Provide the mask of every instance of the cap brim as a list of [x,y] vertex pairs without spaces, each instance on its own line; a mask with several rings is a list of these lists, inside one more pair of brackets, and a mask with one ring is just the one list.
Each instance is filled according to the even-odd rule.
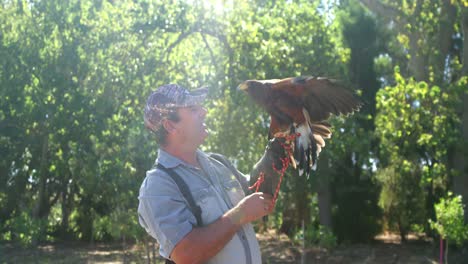
[[207,96],[208,92],[208,88],[206,87],[202,87],[197,89],[191,91],[190,90],[185,99],[184,106],[188,106],[199,105],[203,103]]

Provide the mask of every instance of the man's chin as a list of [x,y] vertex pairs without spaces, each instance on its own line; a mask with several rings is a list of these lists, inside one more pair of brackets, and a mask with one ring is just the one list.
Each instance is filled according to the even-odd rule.
[[204,142],[205,144],[206,139],[209,135],[209,132],[205,130],[199,138],[199,145],[203,144]]
[[204,127],[203,130],[203,134],[205,135],[205,139],[210,133],[210,132],[208,128]]
[[206,139],[209,135],[209,132],[207,131],[206,130],[203,136],[202,143],[204,143]]

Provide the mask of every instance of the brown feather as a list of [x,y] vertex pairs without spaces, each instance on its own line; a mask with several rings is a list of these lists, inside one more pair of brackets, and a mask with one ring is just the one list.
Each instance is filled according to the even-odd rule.
[[330,138],[332,134],[331,130],[327,127],[321,124],[313,123],[312,122],[311,129],[312,131],[317,134],[323,137],[324,138]]

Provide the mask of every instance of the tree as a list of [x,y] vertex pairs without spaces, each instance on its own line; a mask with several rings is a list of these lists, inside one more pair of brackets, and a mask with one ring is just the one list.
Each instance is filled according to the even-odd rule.
[[[400,66],[400,74],[408,78],[413,76],[416,81],[423,81],[430,85],[438,86],[443,92],[451,93],[450,89],[464,83],[467,73],[466,69],[467,53],[468,49],[463,49],[467,44],[463,39],[467,32],[466,12],[467,8],[466,2],[441,0],[436,1],[424,0],[410,2],[406,1],[375,1],[361,0],[360,2],[386,23],[397,41],[388,41],[388,48],[390,57],[394,64]],[[453,130],[464,131],[460,136],[463,143],[454,145],[448,145],[449,150],[445,165],[449,167],[449,171],[456,169],[458,173],[450,174],[453,189],[464,197],[468,197],[468,189],[466,169],[466,153],[461,149],[465,149],[467,140],[466,133],[466,110],[459,104],[449,101],[442,107],[447,107],[459,113],[456,119],[461,119],[462,123],[452,122]],[[433,203],[437,198],[430,192],[426,208],[433,215]],[[465,95],[462,100],[467,100]]]
[[[430,226],[434,229],[439,233],[441,242],[441,248],[444,239],[445,241],[446,239],[445,262],[448,263],[448,248],[449,240],[454,241],[457,245],[461,245],[464,241],[468,239],[468,225],[464,225],[464,209],[462,203],[462,196],[453,196],[453,193],[449,192],[447,197],[440,200],[440,202],[435,205],[435,209],[437,218],[437,221],[429,220]],[[442,247],[441,251],[442,254]],[[442,261],[442,255],[441,258]]]
[[373,177],[373,161],[378,150],[378,145],[374,133],[375,103],[375,94],[380,88],[375,68],[374,61],[383,48],[379,41],[382,36],[380,26],[370,13],[353,1],[343,1],[339,7],[338,18],[336,22],[342,33],[339,35],[344,47],[348,49],[349,57],[345,64],[348,82],[358,89],[359,97],[364,104],[360,111],[345,121],[338,119],[333,123],[337,128],[324,154],[322,154],[319,173],[328,168],[330,173],[326,179],[329,183],[334,206],[333,215],[333,229],[340,241],[370,241],[380,230],[379,220],[381,216],[381,212],[377,204],[379,190]]
[[[431,217],[430,213],[426,216],[425,211],[433,198],[445,192],[449,185],[448,149],[439,147],[454,145],[460,134],[456,129],[457,117],[453,105],[458,103],[460,91],[464,88],[460,83],[447,87],[443,91],[437,86],[430,86],[425,82],[417,82],[413,79],[406,80],[401,76],[396,68],[395,79],[397,83],[394,87],[389,86],[380,91],[377,96],[377,103],[376,132],[381,141],[381,155],[382,169],[379,174],[378,180],[382,185],[382,192],[380,196],[380,203],[387,214],[391,216],[389,220],[390,225],[397,225],[403,240],[412,224],[423,224],[427,218]],[[419,206],[424,199],[429,200],[424,209]],[[425,195],[421,195],[422,190],[426,190]],[[413,215],[421,216],[415,219]],[[412,215],[407,213],[412,210]],[[415,196],[420,198],[415,200]]]

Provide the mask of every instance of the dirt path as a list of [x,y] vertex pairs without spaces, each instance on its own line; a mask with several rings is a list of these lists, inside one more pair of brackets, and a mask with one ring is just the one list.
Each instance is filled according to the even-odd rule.
[[[352,264],[371,263],[379,264],[408,263],[428,263],[435,264],[439,263],[439,247],[429,240],[425,240],[414,236],[410,236],[408,242],[403,244],[400,241],[399,236],[393,235],[383,235],[376,237],[375,243],[366,244],[341,245],[330,251],[322,248],[314,247],[309,247],[303,250],[301,246],[293,243],[286,235],[278,235],[273,231],[269,231],[258,235],[262,250],[262,254],[264,262],[269,264],[290,263],[312,264],[317,263],[337,264],[340,263]],[[464,249],[453,249],[449,254],[449,263],[462,264],[468,263],[468,248]]]
[[[385,236],[377,237],[376,242],[368,244],[341,245],[331,251],[316,247],[309,247],[303,250],[301,246],[294,243],[285,235],[277,235],[273,230],[258,234],[264,264],[285,264],[294,263],[307,264],[324,263],[328,264],[343,263],[349,264],[373,263],[377,264],[396,263],[426,263],[437,264],[439,257],[438,244],[413,238],[407,243],[401,244],[396,236]],[[124,251],[121,244],[97,244],[93,245],[73,242],[74,243],[66,243],[46,245],[31,249],[23,249],[10,245],[0,245],[0,264],[9,263],[139,263],[147,263],[145,247],[141,244],[130,245]],[[449,254],[449,264],[468,263],[468,249],[452,250]],[[156,263],[164,263],[160,257],[156,257]]]

